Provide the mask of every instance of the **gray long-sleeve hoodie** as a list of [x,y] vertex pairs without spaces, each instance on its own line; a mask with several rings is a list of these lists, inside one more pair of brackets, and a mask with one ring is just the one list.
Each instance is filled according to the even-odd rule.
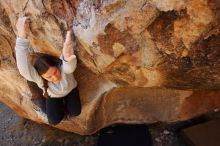
[[[32,48],[30,48],[30,41],[27,39],[17,38],[16,40],[16,44],[15,48],[17,64],[18,69],[21,75],[29,81],[35,82],[38,86],[39,87],[45,92],[43,86],[43,80],[42,78],[37,72],[29,60],[29,54],[31,49],[32,51]],[[76,58],[69,62],[66,62],[61,55],[62,63],[61,67],[60,65],[61,76],[61,80],[56,82],[48,82],[48,87],[47,91],[49,96],[52,98],[60,98],[65,96],[73,89],[77,86],[77,83],[73,75],[73,73],[75,70],[77,62],[77,60]]]

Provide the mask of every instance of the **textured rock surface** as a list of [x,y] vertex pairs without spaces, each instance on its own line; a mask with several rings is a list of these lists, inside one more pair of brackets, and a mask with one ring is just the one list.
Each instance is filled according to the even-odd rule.
[[27,82],[20,76],[16,67],[16,60],[14,56],[14,45],[16,33],[15,24],[18,17],[25,15],[30,16],[32,20],[30,37],[32,46],[38,51],[59,56],[61,51],[66,29],[73,27],[77,40],[77,55],[80,62],[76,72],[76,76],[79,86],[83,109],[81,115],[68,121],[64,121],[56,127],[81,134],[91,134],[103,127],[116,123],[151,123],[160,121],[171,122],[187,119],[200,114],[211,111],[220,107],[220,75],[220,42],[219,38],[220,22],[220,13],[219,8],[220,4],[218,0],[198,0],[184,1],[168,0],[164,1],[152,0],[139,0],[135,1],[117,0],[64,0],[60,1],[44,0],[40,1],[34,0],[2,0],[0,4],[0,101],[6,104],[21,116],[40,122],[47,123],[45,116],[32,102],[30,98],[36,98],[39,89],[33,86],[28,86]]

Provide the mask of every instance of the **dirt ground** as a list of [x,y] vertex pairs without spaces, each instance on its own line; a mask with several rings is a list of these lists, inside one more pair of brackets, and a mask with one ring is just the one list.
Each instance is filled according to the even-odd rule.
[[0,146],[20,146],[18,145],[27,146],[63,146],[61,145],[70,146],[93,146],[95,141],[96,141],[96,136],[82,136],[72,133],[64,132],[55,128],[48,126],[49,125],[40,124],[18,117],[13,111],[6,106],[4,104],[0,103],[0,120],[1,118],[0,125]]
[[[18,145],[27,146],[95,146],[98,138],[98,133],[94,135],[88,136],[82,136],[72,133],[65,132],[43,124],[39,124],[19,117],[10,109],[6,106],[0,102],[0,146],[20,146]],[[179,129],[182,127],[186,127],[193,124],[199,123],[204,120],[204,118],[198,118],[195,120],[191,120],[173,124],[166,124],[162,123],[151,125],[149,125],[149,130],[152,136],[153,144],[155,146],[186,146],[186,145],[179,135]],[[205,116],[205,120],[210,119],[210,116]]]

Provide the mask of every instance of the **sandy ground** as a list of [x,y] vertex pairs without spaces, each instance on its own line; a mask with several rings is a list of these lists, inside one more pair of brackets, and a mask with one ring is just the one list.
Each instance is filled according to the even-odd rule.
[[[64,132],[60,130],[54,128],[47,125],[41,124],[36,123],[29,120],[26,120],[17,116],[13,111],[6,106],[4,104],[0,103],[0,146],[20,146],[18,145],[27,146],[83,146],[95,146],[98,138],[98,134],[90,136],[82,136],[72,133]],[[154,146],[185,146],[184,142],[180,138],[176,129],[181,126],[177,124],[170,125],[164,124],[156,124],[151,126],[150,124],[149,129],[152,136]]]

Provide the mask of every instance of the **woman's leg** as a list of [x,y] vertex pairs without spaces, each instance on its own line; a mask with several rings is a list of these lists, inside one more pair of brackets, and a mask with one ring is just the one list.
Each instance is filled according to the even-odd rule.
[[64,110],[63,99],[65,98],[50,98],[50,97],[46,99],[46,112],[48,119],[49,124],[53,125],[57,125],[62,120],[64,116]]
[[79,93],[77,86],[76,88],[71,91],[65,98],[66,106],[70,116],[78,116],[81,112],[81,105]]

